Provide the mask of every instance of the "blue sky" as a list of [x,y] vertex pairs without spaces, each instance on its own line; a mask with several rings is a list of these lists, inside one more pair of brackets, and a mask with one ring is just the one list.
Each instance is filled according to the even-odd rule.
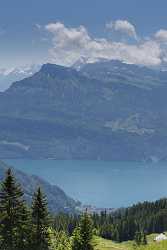
[[[75,60],[79,59],[79,55],[87,57],[93,60],[97,57],[104,57],[109,53],[111,58],[121,59],[129,62],[147,65],[151,64],[155,65],[166,61],[167,56],[166,42],[167,44],[167,17],[166,13],[167,7],[167,0],[83,0],[23,0],[0,0],[0,68],[5,68],[26,65],[26,64],[41,63],[48,61],[68,65],[72,64]],[[150,48],[149,54],[144,59],[144,54]],[[140,57],[140,61],[132,55],[136,52],[136,57]]]

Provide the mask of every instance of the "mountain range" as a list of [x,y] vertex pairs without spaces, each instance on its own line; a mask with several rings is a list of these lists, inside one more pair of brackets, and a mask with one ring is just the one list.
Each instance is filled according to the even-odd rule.
[[[26,174],[23,172],[10,167],[15,176],[18,183],[20,183],[25,195],[25,198],[28,202],[30,204],[32,200],[32,197],[34,193],[39,186],[47,197],[48,205],[50,211],[55,213],[62,212],[72,212],[76,211],[76,207],[80,205],[80,203],[75,201],[71,198],[67,196],[63,190],[58,187],[59,186],[49,184],[48,182],[34,175],[29,176],[31,175]],[[5,172],[9,167],[7,164],[2,161],[0,161],[0,181],[4,180]]]
[[13,82],[21,80],[32,75],[40,69],[40,65],[36,64],[38,65],[34,65],[19,67],[8,69],[0,69],[0,90],[1,92],[4,91],[10,87]]
[[167,112],[166,108],[167,102],[167,72],[117,61],[107,61],[104,60],[93,63],[84,63],[70,68],[52,64],[44,64],[39,71],[33,75],[20,81],[15,82],[5,91],[0,93],[0,150],[2,158],[42,158],[65,159],[75,159],[144,161],[152,161],[165,160],[167,156]]

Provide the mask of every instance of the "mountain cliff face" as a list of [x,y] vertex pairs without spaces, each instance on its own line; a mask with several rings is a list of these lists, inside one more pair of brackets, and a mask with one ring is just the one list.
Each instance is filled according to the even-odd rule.
[[[46,194],[48,202],[48,206],[51,212],[57,213],[58,212],[74,212],[76,208],[79,204],[79,202],[74,201],[74,200],[66,195],[63,190],[62,190],[58,187],[54,185],[52,185],[40,178],[34,175],[31,176],[12,168],[14,173],[17,180],[21,185],[24,191],[25,195],[25,199],[30,203],[32,199],[32,197],[36,188],[40,186],[45,194]],[[4,162],[0,161],[0,181],[2,181],[5,175],[5,171],[9,168]]]
[[92,64],[87,64],[82,66],[79,71],[74,69],[50,64],[43,65],[40,71],[30,77],[15,83],[6,91],[0,94],[0,147],[1,157],[8,158],[16,157],[39,158],[74,159],[92,159],[115,160],[151,160],[153,159],[162,160],[166,159],[167,153],[167,135],[166,137],[167,121],[166,99],[167,93],[167,72],[163,72],[133,65],[122,63],[118,61],[105,61]]

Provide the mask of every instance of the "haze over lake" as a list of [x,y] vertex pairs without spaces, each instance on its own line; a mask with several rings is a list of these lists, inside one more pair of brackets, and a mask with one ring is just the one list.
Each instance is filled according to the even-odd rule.
[[38,175],[53,184],[60,186],[66,193],[74,198],[79,200],[85,204],[90,204],[99,207],[116,207],[127,206],[140,201],[149,200],[153,200],[167,196],[167,163],[147,164],[128,162],[114,162],[92,161],[68,161],[46,160],[4,160],[9,164],[27,173]]

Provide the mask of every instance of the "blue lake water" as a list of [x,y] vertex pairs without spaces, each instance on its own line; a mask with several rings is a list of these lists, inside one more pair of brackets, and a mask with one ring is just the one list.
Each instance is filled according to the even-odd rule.
[[128,162],[114,162],[92,161],[68,161],[46,160],[4,160],[9,164],[27,173],[38,175],[51,183],[57,185],[63,189],[67,194],[76,199],[79,200],[85,204],[90,204],[99,207],[118,207],[127,206],[140,201],[149,200],[155,200],[167,196],[167,163],[148,164]]

